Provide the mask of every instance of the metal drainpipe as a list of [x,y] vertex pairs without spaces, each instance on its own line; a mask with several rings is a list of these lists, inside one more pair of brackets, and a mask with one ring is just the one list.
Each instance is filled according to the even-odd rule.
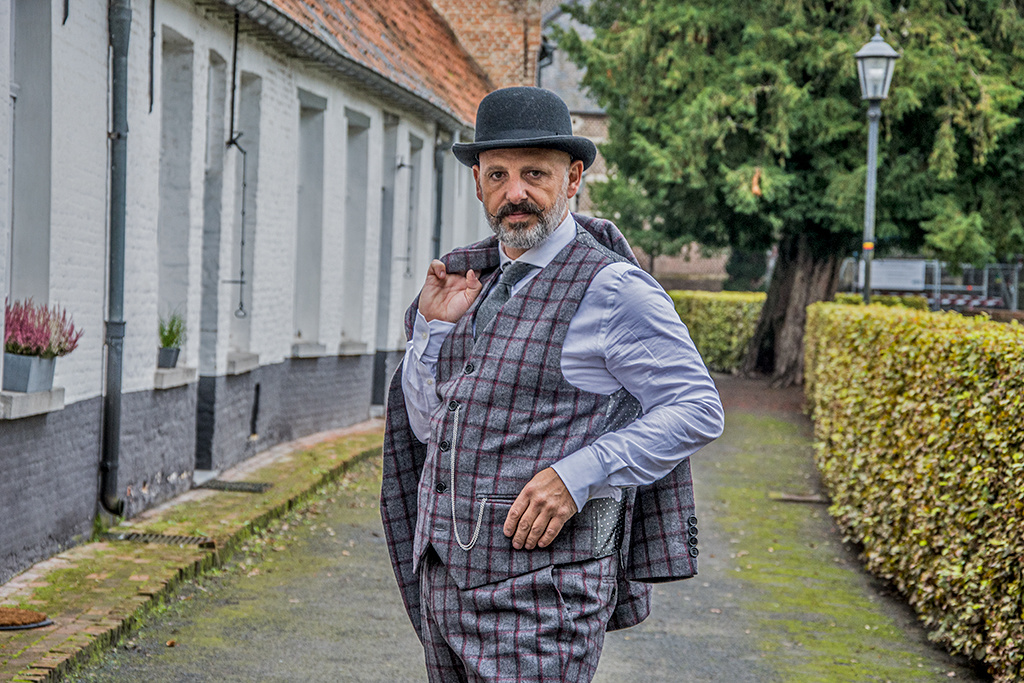
[[111,113],[112,122],[111,145],[110,232],[108,315],[106,325],[107,358],[106,367],[106,390],[104,402],[100,501],[105,509],[116,516],[124,513],[125,503],[118,495],[118,464],[120,447],[124,322],[124,281],[126,205],[127,109],[127,72],[131,17],[130,0],[109,0],[108,23],[110,43],[112,50]]

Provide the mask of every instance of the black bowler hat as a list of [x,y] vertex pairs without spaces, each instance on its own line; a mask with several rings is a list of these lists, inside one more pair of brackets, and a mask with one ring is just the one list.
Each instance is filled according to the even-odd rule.
[[518,148],[543,148],[558,149],[583,162],[585,169],[590,167],[596,156],[596,147],[588,138],[573,136],[570,113],[565,103],[553,92],[537,87],[509,87],[494,91],[483,98],[478,108],[476,123],[476,137],[474,143],[455,143],[452,148],[457,159],[467,166],[477,165],[479,152],[495,149]]

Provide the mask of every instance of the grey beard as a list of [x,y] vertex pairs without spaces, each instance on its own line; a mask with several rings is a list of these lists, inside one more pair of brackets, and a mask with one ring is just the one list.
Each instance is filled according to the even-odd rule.
[[516,227],[524,224],[515,224],[507,225],[502,222],[502,217],[487,212],[487,221],[501,243],[514,249],[526,251],[539,245],[550,236],[559,225],[568,205],[568,198],[561,194],[550,209],[538,215],[536,224],[532,228]]

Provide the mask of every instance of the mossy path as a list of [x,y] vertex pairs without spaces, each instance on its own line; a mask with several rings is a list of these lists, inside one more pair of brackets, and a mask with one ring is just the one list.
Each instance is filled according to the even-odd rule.
[[[810,502],[784,502],[778,494],[808,495],[820,492],[810,448],[810,426],[799,411],[799,393],[774,391],[759,383],[717,376],[728,411],[726,433],[694,458],[700,537],[700,574],[692,580],[656,586],[654,612],[642,626],[608,635],[596,681],[711,681],[728,683],[986,680],[930,643],[902,602],[860,569],[855,552],[843,545],[824,504]],[[227,567],[190,585],[118,648],[72,681],[181,680],[425,681],[421,649],[403,612],[384,546],[375,504],[381,470],[375,461],[366,461],[260,536],[250,539]]]
[[823,503],[809,502],[822,493],[812,457],[811,424],[800,412],[800,390],[772,390],[764,383],[724,376],[715,376],[727,410],[726,429],[722,437],[693,457],[700,535],[700,574],[692,580],[656,587],[653,617],[633,630],[609,634],[597,680],[606,683],[624,680],[820,683],[887,681],[988,680],[929,642],[909,609],[881,583],[862,570],[855,552],[844,544]]

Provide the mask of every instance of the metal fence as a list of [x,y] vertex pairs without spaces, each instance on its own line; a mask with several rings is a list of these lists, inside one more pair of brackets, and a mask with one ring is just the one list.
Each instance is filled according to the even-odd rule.
[[[934,310],[977,308],[1019,310],[1024,306],[1024,263],[994,264],[977,267],[965,264],[958,269],[936,260],[912,259],[875,259],[872,263],[872,294],[916,294],[926,297]],[[864,262],[852,257],[843,261],[840,271],[840,291],[862,292]]]

